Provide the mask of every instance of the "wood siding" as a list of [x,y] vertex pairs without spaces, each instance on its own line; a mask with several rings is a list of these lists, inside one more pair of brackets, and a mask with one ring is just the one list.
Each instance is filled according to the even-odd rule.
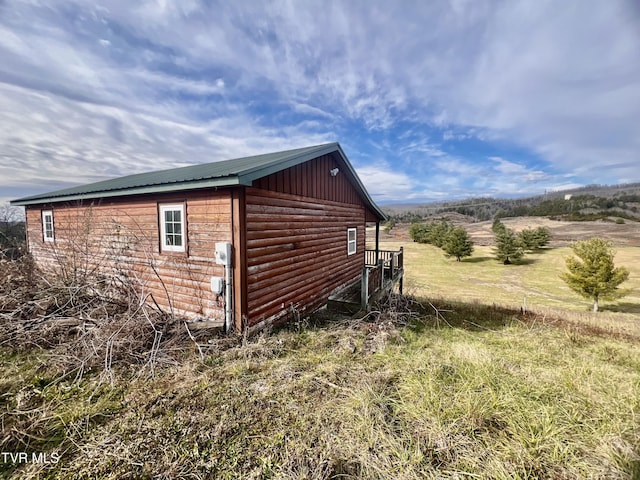
[[[317,199],[362,206],[364,205],[363,201],[357,190],[352,186],[345,173],[346,168],[340,160],[331,155],[325,155],[262,178],[253,182],[254,187],[266,190]],[[341,171],[335,176],[330,176],[330,170],[337,168]]]
[[[336,155],[325,155],[254,181],[252,187],[231,187],[226,189],[103,199],[91,205],[76,204],[27,206],[28,246],[38,264],[52,269],[71,271],[76,267],[99,270],[108,274],[127,275],[135,279],[142,294],[151,296],[163,309],[187,316],[224,321],[223,305],[210,290],[210,276],[224,277],[224,268],[214,262],[215,242],[231,242],[233,246],[233,313],[236,331],[282,322],[297,315],[304,316],[324,304],[333,290],[360,278],[365,260],[365,226],[367,221],[377,221],[376,214],[366,207],[359,191],[350,182],[346,167]],[[159,221],[159,204],[184,204],[186,219],[186,252],[162,252],[160,246]],[[53,210],[55,242],[44,242],[42,232],[41,210]],[[347,232],[350,227],[357,229],[357,249],[355,254],[347,254]],[[329,174],[334,167],[342,170],[335,177]]]
[[[376,215],[367,208],[359,192],[349,180],[346,167],[340,158],[333,154],[319,157],[254,181],[253,188],[246,188],[246,237],[247,307],[249,327],[269,323],[278,323],[299,315],[303,316],[325,304],[331,291],[358,278],[364,265],[365,227],[367,221],[376,221]],[[347,254],[347,228],[357,228],[357,253],[352,255]],[[334,177],[329,173],[334,168],[341,170]]]
[[[291,317],[298,311],[303,316],[326,302],[329,295],[335,288],[356,279],[361,273],[364,263],[365,241],[365,206],[307,197],[254,188],[246,188],[247,299],[249,316],[248,323],[250,327],[261,323],[278,322]],[[357,228],[357,253],[347,256],[347,228]]]
[[[29,250],[39,265],[65,275],[73,274],[74,269],[97,270],[108,274],[126,275],[134,279],[142,295],[152,295],[156,302],[166,310],[191,317],[203,317],[223,321],[224,312],[210,289],[210,276],[225,276],[223,267],[215,264],[214,256],[215,242],[232,242],[231,211],[231,194],[227,191],[191,192],[187,194],[160,195],[111,199],[104,199],[91,205],[76,204],[33,206],[26,208]],[[160,252],[158,205],[162,203],[183,203],[185,207],[187,238],[187,252]],[[55,242],[43,242],[41,210],[53,210]]]

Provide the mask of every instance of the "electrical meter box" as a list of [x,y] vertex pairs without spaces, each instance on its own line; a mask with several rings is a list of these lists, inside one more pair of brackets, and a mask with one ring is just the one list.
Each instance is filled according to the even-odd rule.
[[224,280],[222,277],[218,277],[212,276],[210,279],[211,291],[216,294],[222,294],[224,290]]
[[225,242],[217,242],[215,245],[215,258],[216,264],[231,266],[232,248],[231,243]]

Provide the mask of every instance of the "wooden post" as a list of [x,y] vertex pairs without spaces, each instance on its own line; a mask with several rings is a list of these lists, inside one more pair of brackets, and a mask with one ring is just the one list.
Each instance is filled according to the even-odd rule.
[[403,286],[404,268],[403,270],[404,262],[404,255],[403,248],[401,245],[400,249],[399,260],[399,267],[401,270],[399,284],[399,294],[402,295],[403,291]]
[[379,252],[380,254],[379,247],[380,227],[380,223],[378,220],[376,223],[376,237],[375,246],[376,254],[375,263],[377,264],[379,260]]
[[383,259],[379,259],[377,263],[378,267],[380,271],[380,289],[381,291],[384,287],[384,261]]
[[365,266],[363,269],[361,283],[361,308],[366,309],[368,305],[368,273],[369,269]]
[[394,277],[394,271],[395,257],[395,253],[392,252],[391,254],[390,263],[390,269],[391,279],[393,283]]

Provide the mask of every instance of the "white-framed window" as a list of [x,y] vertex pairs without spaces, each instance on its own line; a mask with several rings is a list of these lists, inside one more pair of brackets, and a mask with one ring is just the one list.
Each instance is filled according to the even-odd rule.
[[53,242],[54,240],[54,231],[53,212],[49,210],[50,211],[42,211],[42,217],[43,239],[44,241]]
[[348,228],[347,235],[347,241],[348,247],[347,251],[348,255],[355,254],[357,250],[357,229],[355,228]]
[[185,252],[186,234],[184,208],[184,204],[168,204],[166,205],[160,205],[160,222],[161,250],[166,251]]

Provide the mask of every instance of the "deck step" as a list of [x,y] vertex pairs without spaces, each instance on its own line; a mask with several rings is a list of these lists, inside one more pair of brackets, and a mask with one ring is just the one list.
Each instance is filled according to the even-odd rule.
[[336,312],[349,314],[353,314],[357,312],[361,309],[360,300],[360,295],[361,281],[358,280],[348,285],[337,289],[329,296],[327,304],[327,309]]

